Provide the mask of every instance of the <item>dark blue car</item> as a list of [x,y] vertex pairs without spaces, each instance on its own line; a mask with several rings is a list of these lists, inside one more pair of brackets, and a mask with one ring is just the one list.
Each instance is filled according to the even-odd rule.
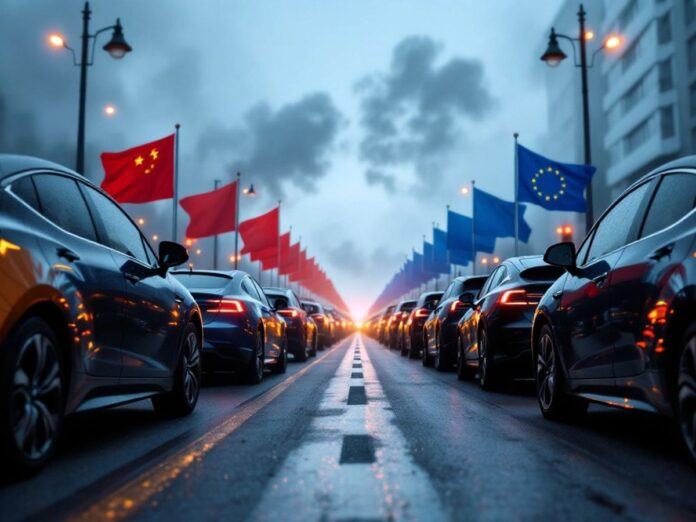
[[285,373],[287,364],[286,324],[269,302],[260,286],[250,275],[242,271],[179,270],[172,273],[190,291],[202,310],[204,333],[204,341],[202,350],[203,370],[207,372],[230,371],[241,373],[245,380],[252,384],[261,383],[266,365],[275,373]]

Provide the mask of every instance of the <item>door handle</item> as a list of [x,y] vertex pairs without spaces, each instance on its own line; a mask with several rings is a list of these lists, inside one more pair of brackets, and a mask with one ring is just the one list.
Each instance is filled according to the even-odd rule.
[[650,258],[657,261],[666,256],[670,256],[672,251],[674,247],[674,243],[670,243],[659,248],[654,251]]
[[561,298],[563,293],[564,292],[560,290],[555,292],[552,295],[553,298],[557,300]]
[[68,261],[72,262],[76,261],[80,259],[79,255],[74,252],[66,247],[59,247],[56,251],[58,256]]
[[604,283],[607,277],[608,273],[606,272],[604,273],[599,275],[591,279],[596,286],[601,287]]

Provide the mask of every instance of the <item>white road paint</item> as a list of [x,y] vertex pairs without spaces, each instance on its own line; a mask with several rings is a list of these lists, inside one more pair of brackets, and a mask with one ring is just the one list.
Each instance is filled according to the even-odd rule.
[[[267,492],[250,518],[258,521],[273,520],[328,520],[363,519],[438,521],[446,519],[441,503],[426,473],[413,461],[405,438],[394,422],[394,416],[364,346],[362,337],[357,334],[322,398],[318,413],[303,437],[304,443],[288,455],[280,470],[265,488]],[[376,461],[370,464],[339,464],[344,435],[369,435],[374,439]],[[368,405],[346,405],[350,385],[355,386],[365,385]],[[364,379],[351,378],[351,373],[362,371],[353,367],[355,346],[359,349]]]

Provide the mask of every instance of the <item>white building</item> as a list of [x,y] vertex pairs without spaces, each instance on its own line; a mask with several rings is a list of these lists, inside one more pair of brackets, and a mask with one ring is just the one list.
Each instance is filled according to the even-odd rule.
[[614,198],[628,185],[657,165],[674,158],[694,153],[696,149],[696,0],[606,0],[602,33],[618,32],[625,41],[619,51],[603,60],[602,71],[606,86],[602,102],[606,120],[603,143],[610,156],[606,179],[610,195]]

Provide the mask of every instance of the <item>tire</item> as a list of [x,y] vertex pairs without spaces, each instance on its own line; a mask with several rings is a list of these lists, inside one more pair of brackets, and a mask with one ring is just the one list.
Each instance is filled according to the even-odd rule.
[[471,367],[466,364],[466,360],[463,347],[462,341],[460,335],[457,338],[457,362],[456,366],[457,378],[462,381],[469,380],[473,377],[475,372]]
[[264,350],[264,340],[262,332],[259,330],[256,335],[256,352],[252,357],[243,375],[244,379],[247,384],[260,384],[263,379],[264,361],[265,357]]
[[677,380],[677,391],[675,401],[675,411],[684,445],[691,459],[692,464],[696,465],[696,323],[688,329],[683,341],[679,361]]
[[428,350],[428,345],[427,340],[424,335],[423,343],[422,364],[425,367],[431,367],[433,364],[432,357],[429,355]]
[[27,478],[39,472],[54,453],[56,442],[60,435],[63,422],[65,398],[67,388],[60,348],[55,333],[48,323],[37,317],[30,317],[19,324],[10,335],[2,348],[2,361],[0,369],[0,437],[7,470],[14,477]]
[[548,419],[555,420],[577,416],[586,412],[588,405],[587,401],[569,396],[565,390],[565,378],[560,361],[559,351],[550,326],[544,325],[541,330],[537,344],[534,351],[534,376],[538,400],[542,415]]
[[315,357],[317,356],[318,346],[317,336],[316,332],[314,332],[312,338],[312,345],[310,353],[310,357]]
[[277,361],[271,368],[271,372],[274,374],[282,374],[286,373],[288,361],[287,344],[287,340],[285,337],[283,340],[283,344],[281,349],[281,353]]
[[202,370],[200,352],[201,342],[195,324],[190,322],[185,329],[178,362],[174,377],[174,385],[171,391],[152,398],[153,407],[158,414],[168,417],[179,417],[189,415],[195,408],[199,396]]
[[483,390],[493,390],[499,387],[500,383],[499,369],[495,365],[494,359],[487,333],[485,328],[482,328],[479,333],[478,346],[479,366],[478,370],[479,378],[479,384]]
[[434,366],[437,371],[441,372],[445,372],[449,370],[450,366],[448,358],[443,352],[443,348],[441,336],[441,333],[438,333],[436,337],[437,341],[437,352],[434,358]]
[[419,352],[416,348],[416,344],[412,335],[408,333],[409,337],[409,345],[407,350],[409,359],[414,359],[418,358],[419,354]]
[[294,356],[296,361],[303,362],[307,361],[310,355],[309,351],[307,347],[307,341],[305,337],[305,341],[306,342],[302,343],[301,349],[299,351],[295,352]]

